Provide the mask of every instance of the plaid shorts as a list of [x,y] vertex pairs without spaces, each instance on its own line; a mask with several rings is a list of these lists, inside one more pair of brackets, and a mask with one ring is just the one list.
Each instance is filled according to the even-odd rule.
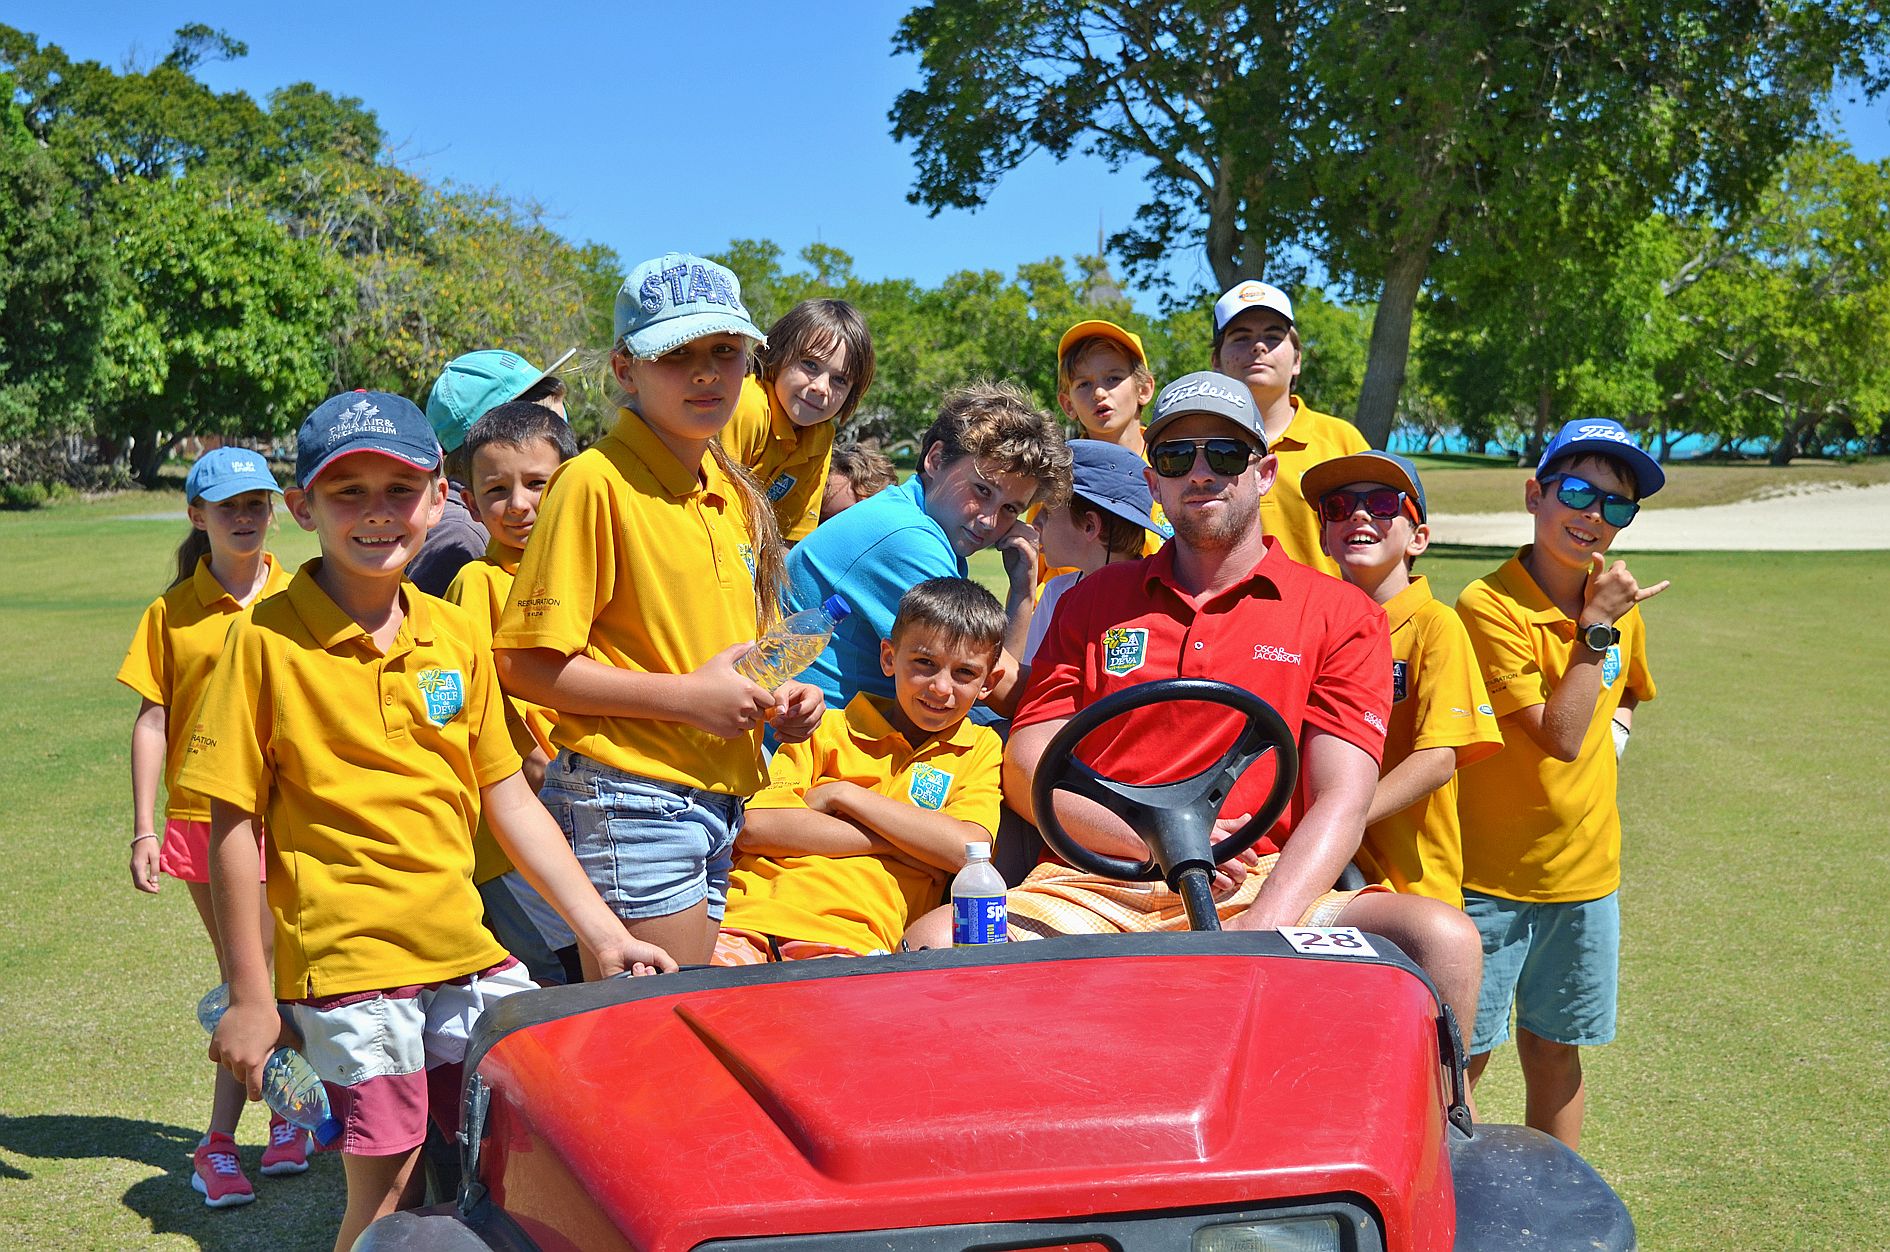
[[[1087,874],[1058,863],[1040,863],[1022,883],[1007,894],[1008,934],[1015,941],[1062,935],[1185,931],[1191,927],[1181,897],[1160,882],[1128,882]],[[1234,894],[1217,902],[1217,912],[1223,924],[1251,907],[1278,857],[1278,853],[1260,857]],[[1336,925],[1339,914],[1357,895],[1385,890],[1375,886],[1358,891],[1329,891],[1314,899],[1298,921],[1303,926]]]

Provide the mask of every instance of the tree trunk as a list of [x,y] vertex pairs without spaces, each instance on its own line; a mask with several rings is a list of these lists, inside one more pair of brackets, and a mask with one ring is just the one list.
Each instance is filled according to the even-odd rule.
[[1387,448],[1406,374],[1415,304],[1428,267],[1431,243],[1428,232],[1421,241],[1392,255],[1371,331],[1366,368],[1358,400],[1356,424],[1373,448]]
[[1798,454],[1802,436],[1817,422],[1817,412],[1811,411],[1802,413],[1785,423],[1769,457],[1769,463],[1774,466],[1788,465]]
[[155,488],[168,451],[171,445],[156,428],[146,426],[135,432],[130,452],[130,468],[138,483],[146,489]]

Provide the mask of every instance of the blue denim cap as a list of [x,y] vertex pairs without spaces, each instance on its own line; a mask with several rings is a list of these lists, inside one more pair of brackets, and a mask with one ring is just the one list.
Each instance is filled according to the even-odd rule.
[[1415,505],[1420,523],[1428,520],[1428,513],[1425,493],[1415,465],[1405,457],[1385,451],[1368,450],[1319,463],[1306,471],[1301,480],[1301,491],[1307,503],[1317,511],[1320,498],[1332,491],[1353,483],[1376,483],[1395,488],[1405,493]]
[[1563,425],[1545,448],[1536,470],[1537,479],[1552,460],[1568,454],[1594,454],[1616,458],[1625,464],[1637,483],[1637,498],[1644,499],[1660,490],[1665,482],[1664,471],[1656,460],[1638,446],[1622,423],[1606,418],[1573,419]]
[[1248,432],[1265,451],[1267,442],[1263,423],[1245,383],[1213,371],[1195,371],[1177,378],[1162,389],[1155,399],[1145,431],[1145,440],[1151,444],[1157,440],[1160,431],[1177,419],[1192,413],[1203,413],[1224,418]]
[[242,448],[224,447],[207,452],[192,465],[186,478],[185,491],[187,501],[217,502],[245,492],[261,490],[280,494],[281,490],[261,453]]
[[732,271],[712,261],[691,254],[671,252],[638,265],[623,281],[615,301],[615,342],[622,343],[637,358],[654,359],[694,339],[724,332],[739,335],[765,345],[766,337],[755,325],[741,297],[740,281]]
[[358,390],[331,397],[316,408],[300,426],[297,436],[296,482],[305,490],[328,465],[342,456],[365,451],[388,456],[428,472],[439,469],[442,453],[424,413],[407,398],[383,392]]
[[1172,529],[1153,518],[1153,500],[1145,475],[1147,463],[1134,453],[1116,444],[1092,439],[1073,439],[1067,443],[1073,458],[1073,492],[1098,508],[1135,523],[1165,538],[1172,537]]
[[487,349],[466,353],[450,361],[432,387],[426,403],[426,415],[444,451],[451,452],[462,446],[472,426],[487,412],[498,405],[518,397],[542,379],[555,372],[576,354],[572,347],[543,371],[515,352]]

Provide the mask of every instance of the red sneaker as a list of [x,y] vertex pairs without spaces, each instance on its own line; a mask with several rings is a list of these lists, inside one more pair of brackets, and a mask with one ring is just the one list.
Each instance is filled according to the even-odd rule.
[[194,1171],[191,1182],[193,1189],[203,1195],[206,1206],[217,1208],[242,1205],[252,1202],[255,1198],[252,1186],[240,1167],[235,1140],[228,1135],[213,1132],[195,1151],[193,1158]]
[[308,1169],[308,1135],[299,1128],[272,1114],[269,1129],[269,1143],[262,1154],[260,1170],[266,1176],[298,1174]]

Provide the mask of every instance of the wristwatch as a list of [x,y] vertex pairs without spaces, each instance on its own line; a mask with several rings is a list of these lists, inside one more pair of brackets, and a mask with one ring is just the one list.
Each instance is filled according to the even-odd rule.
[[1620,640],[1620,631],[1612,625],[1597,623],[1578,627],[1578,636],[1588,649],[1597,653],[1604,653]]

